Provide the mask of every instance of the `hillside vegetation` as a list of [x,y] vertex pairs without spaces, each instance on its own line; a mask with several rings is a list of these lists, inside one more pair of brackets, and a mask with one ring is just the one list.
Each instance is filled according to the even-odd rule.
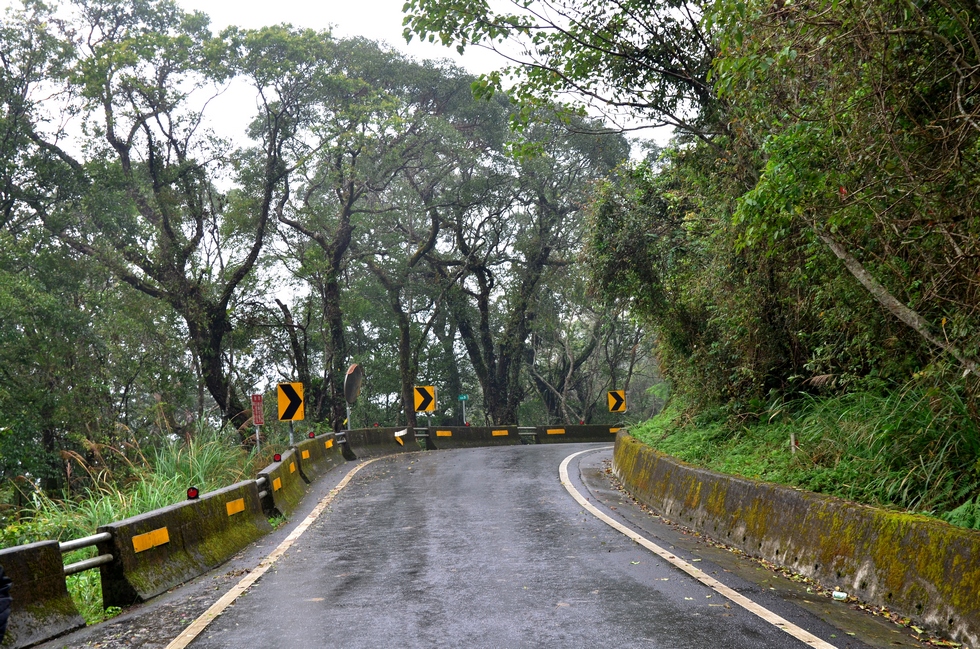
[[[795,484],[872,503],[943,513],[968,524],[978,496],[980,453],[977,364],[980,352],[980,13],[972,0],[923,3],[912,0],[729,0],[687,2],[572,0],[471,5],[461,0],[410,0],[409,31],[464,48],[474,43],[522,54],[508,73],[487,75],[478,89],[491,94],[513,82],[512,94],[532,105],[564,100],[573,112],[586,103],[627,127],[673,125],[675,138],[640,162],[625,163],[599,183],[590,200],[586,254],[593,294],[628,309],[652,335],[659,367],[673,394],[668,414],[639,428],[641,436],[673,454],[721,469]],[[796,429],[800,451],[789,455],[789,433]]]

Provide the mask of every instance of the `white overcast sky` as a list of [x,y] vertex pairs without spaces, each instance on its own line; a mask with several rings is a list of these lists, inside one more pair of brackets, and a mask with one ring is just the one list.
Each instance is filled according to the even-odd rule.
[[[403,36],[403,0],[268,0],[176,0],[184,9],[202,11],[211,17],[212,32],[217,32],[230,25],[252,28],[284,23],[316,29],[329,29],[338,37],[361,36],[385,43],[417,59],[450,59],[473,74],[482,74],[505,66],[508,61],[493,52],[479,47],[471,47],[461,56],[452,47],[420,42],[417,38],[407,44]],[[634,137],[653,139],[664,145],[670,136],[670,129],[634,132]],[[231,92],[222,102],[231,106],[242,99]],[[241,133],[238,125],[225,124],[219,131]],[[0,0],[0,9],[20,4],[19,0]]]
[[188,10],[199,10],[211,16],[213,32],[231,25],[252,28],[287,22],[295,26],[322,29],[331,28],[336,37],[361,36],[384,42],[418,59],[450,58],[472,73],[481,74],[503,66],[505,61],[497,55],[479,48],[471,48],[462,58],[452,49],[437,44],[421,43],[415,38],[409,46],[402,35],[402,8],[404,0],[274,0],[178,0],[178,4]]
[[[253,28],[282,23],[317,29],[331,29],[336,36],[364,36],[377,41],[382,41],[418,59],[431,59],[450,58],[472,73],[479,75],[504,66],[504,59],[481,48],[473,48],[460,58],[454,49],[435,44],[421,43],[416,39],[408,46],[402,35],[402,7],[405,0],[357,0],[351,1],[319,0],[176,0],[184,9],[201,11],[211,17],[212,31],[216,32],[230,25]],[[7,8],[20,5],[19,0],[0,0],[0,19]]]

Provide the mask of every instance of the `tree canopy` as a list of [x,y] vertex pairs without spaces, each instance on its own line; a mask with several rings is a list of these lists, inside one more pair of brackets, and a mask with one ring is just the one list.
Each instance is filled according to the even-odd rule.
[[[469,393],[469,419],[488,422],[602,420],[605,384],[615,376],[655,376],[650,357],[614,346],[597,361],[615,320],[582,306],[571,319],[545,310],[587,304],[580,254],[587,189],[628,155],[623,138],[570,134],[541,107],[540,121],[522,136],[538,150],[536,157],[513,157],[511,118],[520,109],[502,94],[487,102],[473,98],[473,77],[445,63],[418,62],[370,41],[284,25],[212,32],[206,14],[184,11],[173,1],[75,0],[57,8],[31,0],[5,15],[0,33],[0,332],[3,385],[0,389],[0,473],[49,491],[84,486],[91,466],[135,467],[133,449],[194,435],[201,422],[224,423],[239,444],[253,444],[248,396],[288,379],[306,384],[309,429],[339,429],[346,424],[343,377],[352,361],[364,366],[368,378],[354,416],[358,423],[414,424],[413,385],[445,385],[437,421],[461,422],[454,396]],[[574,350],[576,362],[565,368],[557,359]],[[603,130],[599,124],[577,118],[582,130]],[[248,99],[229,112],[227,95]],[[602,378],[583,379],[597,368]]]

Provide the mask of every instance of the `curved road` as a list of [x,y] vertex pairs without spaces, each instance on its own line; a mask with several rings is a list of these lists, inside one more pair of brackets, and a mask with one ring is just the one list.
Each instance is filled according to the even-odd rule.
[[568,456],[582,450],[591,451],[572,460],[569,472],[573,487],[614,517],[627,506],[602,477],[602,462],[611,456],[608,445],[565,444],[437,451],[383,458],[363,467],[274,565],[189,645],[194,649],[277,647],[635,647],[689,648],[868,647],[810,612],[835,603],[782,599],[775,588],[745,579],[691,545],[690,539],[660,523],[659,543],[752,601],[823,640],[807,645],[711,589],[597,519],[574,500],[559,479],[559,464]]

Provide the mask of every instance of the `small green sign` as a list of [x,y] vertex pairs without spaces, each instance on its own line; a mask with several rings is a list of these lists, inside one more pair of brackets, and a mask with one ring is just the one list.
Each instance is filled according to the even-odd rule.
[[467,401],[468,399],[468,395],[466,394],[461,394],[458,396],[458,400],[463,401]]

